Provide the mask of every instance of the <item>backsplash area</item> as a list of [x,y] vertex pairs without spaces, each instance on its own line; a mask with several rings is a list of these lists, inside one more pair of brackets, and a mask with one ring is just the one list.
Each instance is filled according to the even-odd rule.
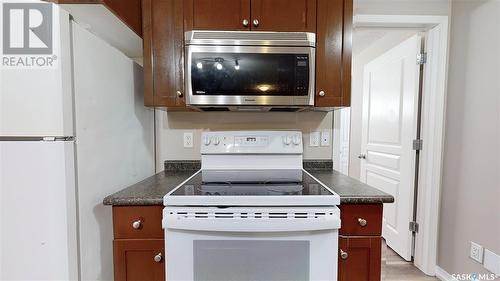
[[[331,112],[275,112],[255,113],[233,112],[201,112],[197,113],[189,112],[169,112],[158,110],[156,112],[156,125],[157,169],[162,170],[165,160],[200,160],[200,143],[202,131],[233,130],[299,130],[303,132],[304,148],[304,159],[317,159],[332,160],[332,126],[333,116]],[[319,132],[328,130],[330,134],[330,142],[329,146],[309,147],[309,132]],[[194,139],[193,148],[184,148],[183,141],[184,132],[192,132]]]

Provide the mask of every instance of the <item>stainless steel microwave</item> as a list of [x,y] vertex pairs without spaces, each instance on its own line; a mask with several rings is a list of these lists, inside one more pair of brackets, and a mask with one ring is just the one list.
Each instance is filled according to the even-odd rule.
[[191,31],[185,33],[186,67],[186,79],[187,105],[205,110],[297,110],[314,105],[315,47],[315,34],[303,32],[262,32],[202,31]]

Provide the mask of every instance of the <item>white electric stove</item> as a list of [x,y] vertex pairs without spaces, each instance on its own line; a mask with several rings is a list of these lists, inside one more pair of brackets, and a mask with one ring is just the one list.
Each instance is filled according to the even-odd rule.
[[338,230],[340,226],[339,196],[302,168],[303,156],[302,133],[297,131],[234,131],[230,132],[203,132],[201,150],[202,168],[164,197],[163,225],[165,230],[167,261],[167,280],[233,280],[260,280],[264,281],[283,280],[337,280]]

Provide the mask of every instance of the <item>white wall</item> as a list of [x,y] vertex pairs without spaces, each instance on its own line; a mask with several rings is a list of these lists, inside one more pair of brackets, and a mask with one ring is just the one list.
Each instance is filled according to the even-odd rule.
[[[359,29],[354,30],[353,43],[352,82],[351,103],[351,124],[350,143],[349,176],[358,179],[360,178],[360,159],[357,157],[365,152],[361,151],[362,112],[363,96],[363,78],[364,66],[371,61],[412,36],[419,32],[419,30],[413,29],[373,29],[367,28]],[[362,47],[356,47],[358,41]]]
[[365,14],[406,15],[449,15],[451,0],[379,0],[354,0],[354,14]]
[[[297,112],[297,113],[285,112],[249,113],[239,112],[168,112],[156,110],[157,128],[157,169],[162,171],[164,160],[200,160],[200,136],[202,131],[209,130],[269,130],[294,129],[302,131],[304,135],[304,159],[332,159],[332,146],[324,147],[309,147],[309,132],[316,131],[329,130],[331,137],[332,125],[332,113],[322,112]],[[183,148],[183,132],[194,132],[194,148]]]
[[77,24],[73,24],[74,87],[75,101],[76,148],[78,180],[78,204],[81,275],[81,280],[113,280],[113,254],[112,246],[113,236],[111,207],[102,205],[103,198],[154,174],[154,111],[143,106],[143,69],[119,51],[81,27]]
[[480,265],[468,257],[469,241],[474,241],[500,254],[500,96],[500,21],[500,0],[478,1],[454,1],[452,5],[451,34],[445,139],[438,255],[438,265],[449,273],[481,273],[486,271]]

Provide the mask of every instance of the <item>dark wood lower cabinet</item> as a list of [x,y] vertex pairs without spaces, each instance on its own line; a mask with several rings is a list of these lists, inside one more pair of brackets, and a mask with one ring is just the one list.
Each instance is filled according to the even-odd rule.
[[165,281],[165,265],[164,260],[165,255],[164,250],[164,239],[118,239],[114,241],[114,281]]
[[378,237],[361,236],[357,237],[353,236],[339,236],[339,262],[338,281],[381,281],[381,237],[377,236]]

